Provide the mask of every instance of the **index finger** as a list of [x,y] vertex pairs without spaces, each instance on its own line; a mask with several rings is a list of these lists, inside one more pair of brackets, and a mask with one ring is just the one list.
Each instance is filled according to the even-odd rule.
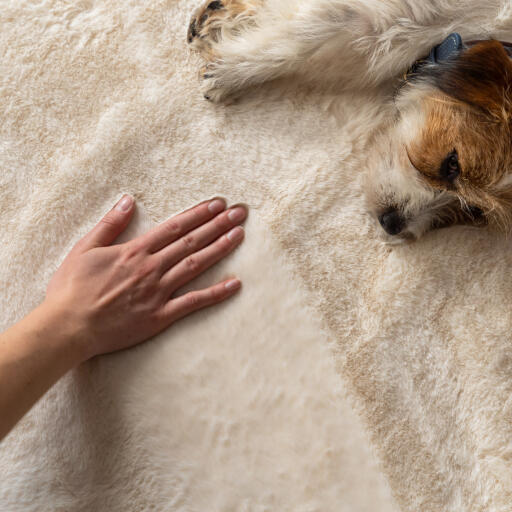
[[177,240],[192,230],[207,222],[226,209],[226,204],[225,200],[220,198],[216,198],[201,203],[169,219],[156,227],[141,237],[142,244],[152,253],[157,252],[168,245]]

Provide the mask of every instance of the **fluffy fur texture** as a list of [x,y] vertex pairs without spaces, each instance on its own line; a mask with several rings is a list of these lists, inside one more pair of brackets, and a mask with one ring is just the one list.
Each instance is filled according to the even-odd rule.
[[[254,91],[229,108],[208,104],[198,92],[196,77],[200,59],[190,53],[186,39],[189,19],[198,5],[188,0],[76,2],[12,0],[0,8],[1,89],[0,162],[0,217],[3,239],[0,249],[1,328],[17,320],[42,298],[49,275],[72,244],[125,191],[134,193],[155,222],[205,197],[219,193],[252,206],[247,243],[218,273],[239,272],[246,285],[242,296],[225,307],[188,320],[173,332],[136,351],[91,362],[59,384],[0,446],[0,510],[132,511],[150,509],[180,511],[336,511],[509,512],[511,501],[512,375],[511,246],[487,230],[459,226],[429,233],[414,244],[389,247],[378,240],[381,230],[366,213],[363,173],[377,134],[394,113],[387,100],[394,86],[344,93],[297,88],[288,79]],[[391,53],[401,68],[405,56],[433,45],[456,28],[466,37],[490,36],[505,40],[512,35],[512,11],[509,2],[443,2],[452,12],[440,21],[435,14],[420,27],[403,21],[411,30],[411,43],[401,42],[401,53]],[[364,426],[360,426],[343,397],[346,391]],[[339,377],[326,346],[332,338]],[[410,8],[422,13],[428,4],[418,0]],[[382,45],[397,31],[392,24]],[[371,451],[378,454],[380,474]],[[399,507],[388,497],[389,486]]]
[[[421,66],[411,79],[392,96],[398,112],[376,141],[385,154],[371,159],[366,183],[368,208],[395,242],[417,238],[429,229],[462,223],[495,226],[508,234],[512,229],[512,134],[512,61],[502,45],[496,41],[483,41],[443,63]],[[450,3],[436,0],[419,5],[408,0],[389,2],[361,0],[316,0],[310,1],[229,0],[208,2],[192,16],[187,40],[201,53],[208,63],[202,72],[206,99],[220,101],[240,93],[246,87],[287,75],[297,74],[314,83],[340,83],[345,87],[366,86],[396,79],[399,71],[403,75],[415,60],[427,54],[432,21],[441,24],[451,16],[464,27],[466,4],[456,13]]]
[[[303,305],[303,290],[294,279],[275,242],[268,235],[268,229],[254,212],[246,227],[252,236],[236,255],[194,285],[208,285],[234,271],[244,278],[245,290],[235,301],[190,318],[150,343],[123,354],[100,358],[82,366],[54,387],[0,447],[0,510],[13,512],[49,510],[110,512],[161,511],[315,510],[372,512],[376,503],[386,512],[398,511],[360,421],[351,408],[336,372],[329,349],[329,341],[314,315]],[[149,230],[153,224],[142,209],[125,239]]]

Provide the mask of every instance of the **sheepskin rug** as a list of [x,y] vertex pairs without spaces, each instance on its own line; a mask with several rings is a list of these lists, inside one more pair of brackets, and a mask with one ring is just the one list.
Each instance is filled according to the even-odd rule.
[[[196,78],[200,61],[186,46],[186,28],[197,0],[4,0],[0,2],[0,217],[3,242],[0,246],[0,329],[13,324],[43,299],[46,282],[69,249],[125,191],[134,194],[140,208],[127,236],[134,236],[195,202],[218,194],[251,207],[246,243],[231,257],[198,281],[197,286],[234,273],[244,280],[244,291],[230,302],[186,319],[152,341],[131,351],[92,360],[60,380],[0,445],[0,511],[123,512],[141,511],[244,512],[504,512],[512,509],[512,242],[484,230],[460,227],[434,232],[414,244],[392,247],[381,244],[378,229],[365,213],[361,178],[372,132],[388,113],[381,91],[336,94],[302,89],[286,81],[248,93],[241,101],[228,107],[209,104],[201,96]],[[488,1],[488,19],[477,20],[483,35],[510,36],[512,28],[511,2]]]

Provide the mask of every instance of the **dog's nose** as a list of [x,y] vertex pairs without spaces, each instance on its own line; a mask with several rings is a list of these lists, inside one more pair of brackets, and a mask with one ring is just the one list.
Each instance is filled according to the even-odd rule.
[[405,221],[398,211],[394,210],[385,213],[379,216],[379,221],[384,230],[390,235],[397,235],[402,232],[405,226]]

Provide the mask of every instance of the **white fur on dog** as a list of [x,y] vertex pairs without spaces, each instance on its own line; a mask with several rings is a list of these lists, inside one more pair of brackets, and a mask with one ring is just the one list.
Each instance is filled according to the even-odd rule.
[[[188,19],[196,5],[188,0],[12,1],[0,8],[0,103],[2,122],[0,126],[1,328],[13,323],[42,299],[49,275],[70,247],[125,190],[134,194],[153,220],[159,221],[194,202],[219,192],[253,207],[245,246],[216,273],[238,272],[245,281],[243,293],[229,304],[192,317],[147,346],[86,364],[56,386],[0,446],[0,509],[10,511],[55,510],[76,511],[175,510],[186,511],[396,511],[389,488],[402,510],[434,512],[509,511],[511,501],[512,378],[511,243],[484,230],[457,228],[432,233],[413,245],[393,248],[380,244],[375,224],[366,216],[361,184],[372,131],[389,113],[379,91],[361,91],[343,95],[298,92],[288,83],[254,92],[231,108],[204,103],[196,78],[200,60],[189,53],[185,40]],[[512,24],[510,3],[443,2],[467,13],[468,32],[507,38]],[[451,29],[433,19],[412,42],[429,44]],[[327,346],[334,340],[338,374]],[[426,5],[416,0],[410,8]]]
[[212,51],[219,57],[211,63],[203,87],[212,100],[218,100],[247,85],[257,84],[294,73],[300,74],[301,78],[317,84],[340,84],[361,87],[382,83],[402,75],[414,61],[421,57],[453,31],[459,32],[466,38],[498,36],[504,33],[496,23],[496,17],[505,17],[508,3],[498,0],[478,1],[428,0],[421,2],[414,0],[249,0],[247,12],[221,25],[223,36],[212,42]]

